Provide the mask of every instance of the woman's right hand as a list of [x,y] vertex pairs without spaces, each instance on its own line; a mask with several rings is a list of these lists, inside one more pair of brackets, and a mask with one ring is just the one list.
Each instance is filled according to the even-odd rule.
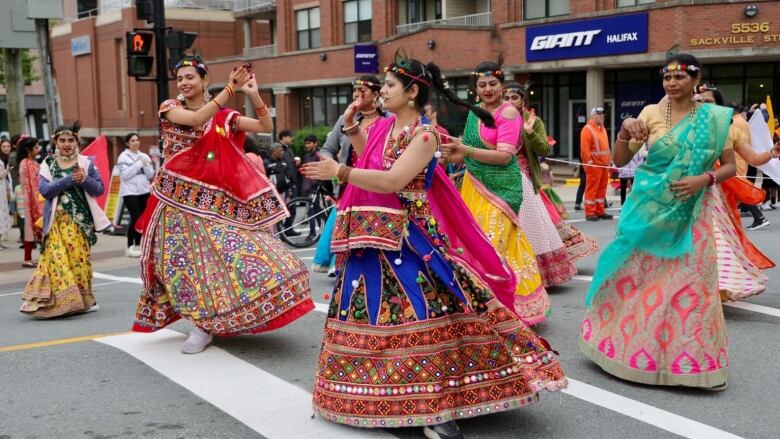
[[346,109],[344,115],[344,126],[352,126],[354,123],[354,119],[358,112],[363,99],[359,98],[352,102]]
[[242,88],[246,82],[251,79],[252,75],[244,64],[243,65],[235,66],[231,72],[228,80],[228,84],[232,84],[233,88],[237,90]]
[[628,118],[623,121],[620,131],[619,137],[625,138],[627,137],[639,142],[645,142],[649,136],[649,133],[646,125],[642,120],[634,118]]

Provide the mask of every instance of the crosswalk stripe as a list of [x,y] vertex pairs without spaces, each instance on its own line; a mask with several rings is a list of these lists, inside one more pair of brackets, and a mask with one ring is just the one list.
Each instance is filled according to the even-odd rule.
[[569,387],[562,392],[585,401],[638,420],[645,423],[684,437],[694,439],[740,439],[740,437],[716,428],[655,407],[599,388],[573,379],[569,379]]
[[320,417],[310,418],[312,411],[312,394],[214,346],[196,355],[183,355],[179,350],[187,336],[175,331],[163,329],[153,333],[143,334],[139,333],[101,338],[94,340],[123,351],[139,360],[156,371],[244,424],[258,433],[270,439],[281,438],[341,439],[386,438],[396,437],[381,430],[358,429],[326,421]]

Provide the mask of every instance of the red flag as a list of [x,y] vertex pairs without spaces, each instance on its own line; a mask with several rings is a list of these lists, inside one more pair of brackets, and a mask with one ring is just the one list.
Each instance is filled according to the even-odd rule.
[[102,195],[97,198],[98,205],[104,210],[109,193],[109,189],[108,185],[111,180],[111,175],[109,167],[108,154],[108,143],[105,136],[101,135],[83,150],[81,151],[81,155],[87,156],[92,158],[94,163],[98,170],[105,189]]

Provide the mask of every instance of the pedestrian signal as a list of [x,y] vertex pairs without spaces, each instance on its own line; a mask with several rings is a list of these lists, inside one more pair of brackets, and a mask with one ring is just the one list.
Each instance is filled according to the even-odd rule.
[[186,50],[191,48],[198,34],[193,32],[187,32],[179,30],[171,30],[166,35],[166,46],[169,50],[168,59],[168,68],[172,71],[175,67],[186,55]]
[[153,32],[138,31],[126,32],[127,67],[129,76],[140,77],[149,76],[153,65],[154,57],[149,55],[154,37]]

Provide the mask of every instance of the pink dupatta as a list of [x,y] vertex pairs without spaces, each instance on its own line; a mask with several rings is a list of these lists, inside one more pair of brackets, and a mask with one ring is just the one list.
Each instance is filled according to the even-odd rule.
[[[433,216],[438,223],[440,231],[448,237],[451,245],[445,250],[452,259],[462,261],[480,275],[493,292],[498,300],[510,310],[514,310],[516,279],[513,271],[498,254],[484,234],[456,189],[440,166],[430,166],[427,171],[434,173],[427,189],[427,195]],[[403,204],[397,194],[381,194],[368,191],[353,185],[348,185],[339,203],[339,210],[337,222],[337,233],[340,222],[343,234],[340,238],[343,244],[336,245],[336,235],[332,249],[343,252],[351,248],[372,247],[391,250],[397,250],[401,248],[403,237],[403,230],[400,234],[392,233],[379,238],[390,246],[377,245],[377,238],[349,234],[353,231],[362,232],[354,227],[354,212],[391,212],[403,215],[405,229],[408,219],[403,209]],[[395,122],[395,116],[390,116],[376,122],[369,132],[365,150],[354,167],[362,169],[384,170],[383,160],[386,141]]]

